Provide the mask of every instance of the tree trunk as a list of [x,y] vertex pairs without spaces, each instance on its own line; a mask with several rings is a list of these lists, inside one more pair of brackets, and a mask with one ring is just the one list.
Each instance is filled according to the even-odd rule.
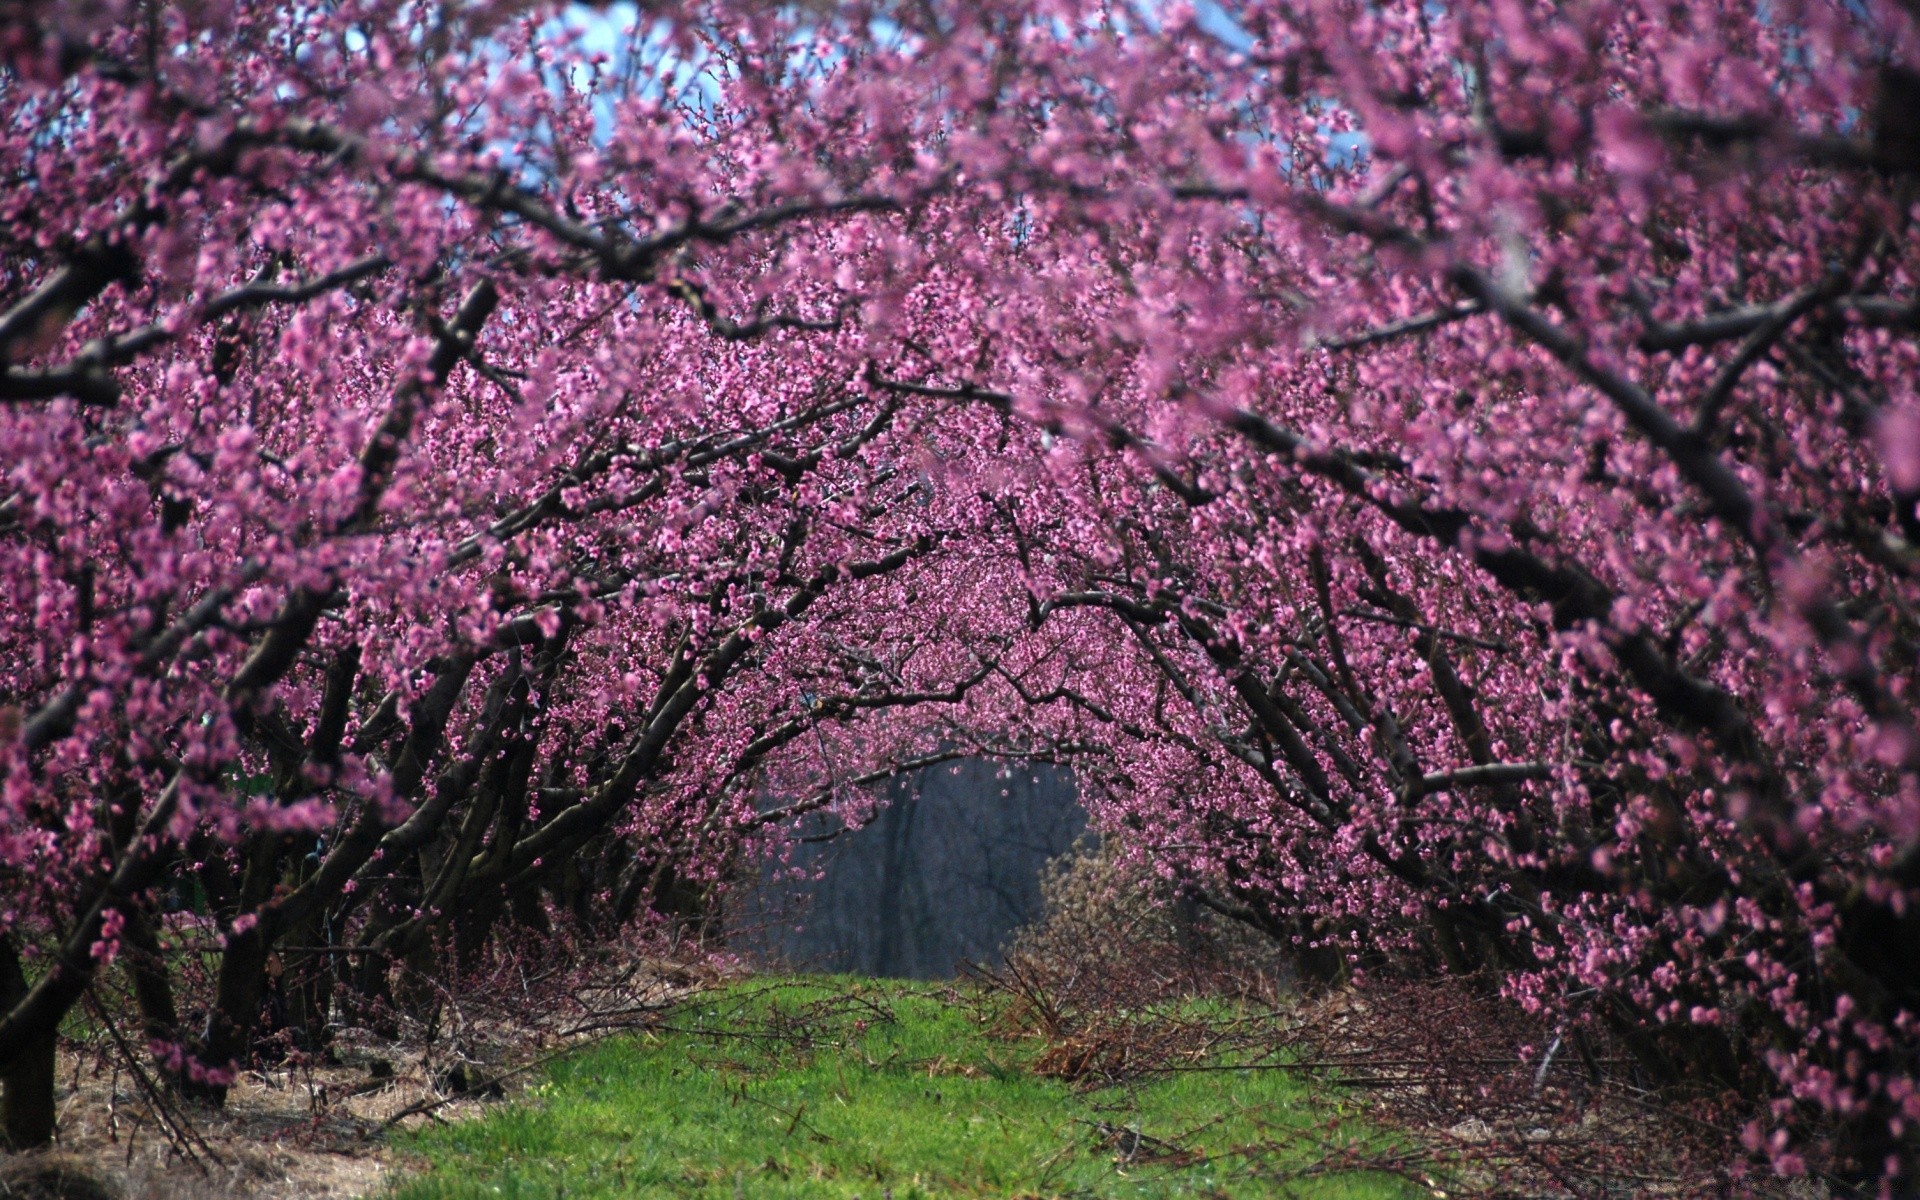
[[142,1031],[149,1043],[171,1043],[179,1037],[177,1009],[164,956],[148,913],[142,907],[130,906],[126,909],[122,937],[125,947],[123,958],[142,1018]]
[[[49,1030],[35,1041],[0,1077],[0,1141],[7,1150],[20,1151],[51,1143],[55,1132],[55,1079],[56,1031]],[[12,938],[0,937],[0,1012],[4,1012],[25,997],[29,988]]]
[[230,933],[219,970],[215,1002],[194,1056],[208,1069],[220,1073],[215,1079],[182,1079],[182,1091],[215,1107],[223,1107],[231,1075],[243,1067],[249,1052],[252,1032],[262,1001],[271,942],[263,922],[239,933]]
[[913,911],[908,886],[912,871],[913,829],[919,808],[917,789],[904,779],[894,787],[894,798],[879,818],[886,840],[877,900],[881,924],[873,967],[874,973],[884,977],[909,977],[912,973],[912,958],[919,945],[918,929],[925,916]]

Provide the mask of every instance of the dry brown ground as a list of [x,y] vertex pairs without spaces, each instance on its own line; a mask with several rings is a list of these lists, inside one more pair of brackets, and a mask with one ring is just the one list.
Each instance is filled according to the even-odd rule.
[[[1410,1133],[1421,1154],[1450,1168],[1453,1194],[1507,1200],[1523,1197],[1646,1197],[1664,1200],[1746,1197],[1752,1200],[1827,1200],[1833,1192],[1820,1178],[1776,1179],[1740,1155],[1738,1109],[1730,1100],[1652,1093],[1633,1086],[1625,1057],[1603,1041],[1582,1052],[1518,1012],[1456,983],[1433,981],[1336,991],[1300,1003],[1292,1009],[1310,1058],[1326,1076],[1362,1093],[1380,1123]],[[1553,1047],[1543,1058],[1515,1053],[1523,1039]]]
[[586,982],[521,987],[521,994],[469,995],[438,1005],[428,1021],[401,1020],[397,1038],[380,1038],[361,1028],[339,1030],[333,1046],[338,1063],[271,1067],[245,1072],[233,1084],[224,1110],[216,1111],[157,1094],[143,1064],[130,1064],[111,1042],[63,1047],[59,1069],[59,1145],[45,1155],[0,1157],[0,1200],[89,1200],[97,1195],[129,1200],[204,1200],[237,1196],[287,1200],[376,1196],[411,1164],[384,1137],[390,1130],[465,1118],[519,1090],[542,1062],[588,1041],[642,1025],[717,977],[705,968],[636,955],[598,970]]

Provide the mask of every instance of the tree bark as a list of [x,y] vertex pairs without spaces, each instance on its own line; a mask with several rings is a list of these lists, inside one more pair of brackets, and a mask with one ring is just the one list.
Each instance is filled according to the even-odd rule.
[[124,945],[123,960],[132,984],[142,1020],[142,1030],[149,1044],[174,1042],[179,1036],[177,1008],[163,952],[148,913],[143,907],[131,905],[124,912],[125,920],[122,932]]
[[[37,1037],[0,1075],[0,1141],[7,1150],[20,1151],[51,1143],[56,1129],[55,1080],[56,1033],[49,1031]],[[13,939],[0,936],[0,1011],[9,1009],[27,995],[29,989]]]

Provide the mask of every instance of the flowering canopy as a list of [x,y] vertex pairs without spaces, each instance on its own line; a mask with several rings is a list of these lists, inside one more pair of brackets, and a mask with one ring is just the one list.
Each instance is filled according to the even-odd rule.
[[[1652,1071],[1706,1077],[1764,1100],[1751,1145],[1791,1171],[1813,1150],[1856,1178],[1898,1175],[1913,1154],[1920,977],[1920,737],[1912,694],[1920,664],[1920,398],[1915,398],[1920,29],[1902,4],[1255,0],[1227,9],[1093,4],[652,5],[624,38],[533,5],[106,3],[2,8],[0,263],[0,878],[5,894],[0,1071],[25,1061],[102,965],[125,953],[152,1037],[211,1089],[244,1054],[273,946],[348,938],[375,994],[388,961],[441,949],[467,957],[565,907],[587,927],[628,920],[814,807],[860,816],[863,781],[964,751],[1073,761],[1096,818],[1213,903],[1317,955],[1482,972],[1558,1021],[1620,1029]],[[156,945],[160,893],[192,877],[225,941],[210,1019],[183,1030]]]

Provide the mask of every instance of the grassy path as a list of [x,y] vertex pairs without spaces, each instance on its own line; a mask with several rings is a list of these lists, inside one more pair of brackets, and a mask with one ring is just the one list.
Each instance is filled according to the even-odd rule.
[[977,995],[927,985],[812,979],[748,981],[708,994],[647,1035],[607,1042],[552,1065],[530,1098],[470,1122],[410,1135],[405,1144],[432,1165],[397,1189],[396,1200],[584,1200],[599,1197],[807,1197],[882,1200],[941,1197],[1394,1197],[1427,1195],[1426,1190],[1377,1172],[1316,1171],[1359,1149],[1387,1146],[1344,1112],[1341,1097],[1260,1062],[1246,1044],[1183,1055],[1180,1069],[1089,1092],[1035,1073],[1050,1049],[1040,1038],[1008,1036]]

